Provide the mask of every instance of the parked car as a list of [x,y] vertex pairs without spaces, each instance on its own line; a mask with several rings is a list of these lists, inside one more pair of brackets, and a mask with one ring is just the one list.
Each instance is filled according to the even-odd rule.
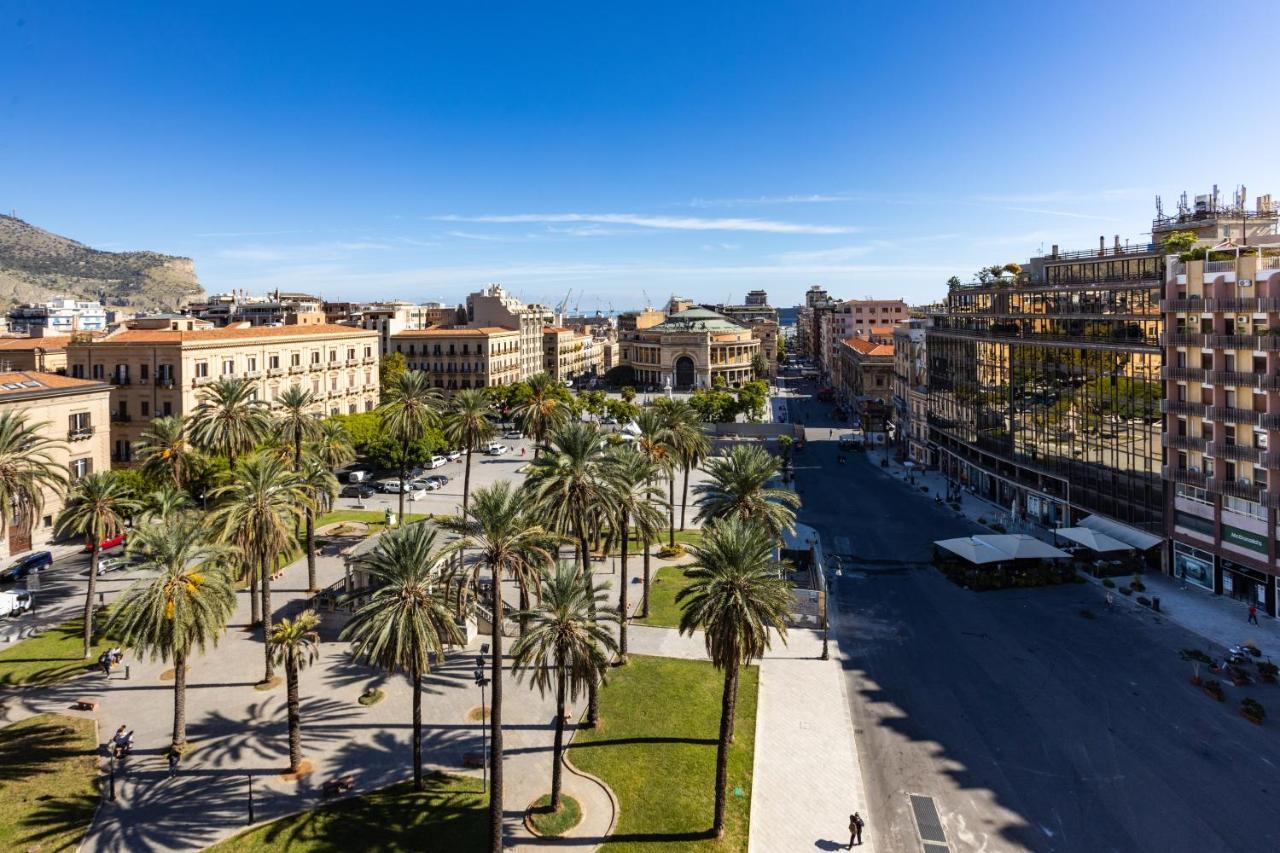
[[31,610],[34,603],[32,593],[25,590],[15,590],[0,593],[0,617],[15,617]]
[[464,451],[457,449],[446,451],[445,456],[449,462],[456,462],[460,460],[464,452]]
[[98,568],[98,575],[101,576],[110,573],[127,570],[131,567],[133,561],[127,557],[123,556],[110,556],[100,558]]
[[[117,547],[125,543],[126,539],[126,533],[122,532],[112,537],[103,540],[99,545],[100,550],[106,550]],[[82,550],[86,553],[90,553],[92,549],[87,543]]]
[[440,481],[433,478],[425,478],[414,483],[414,487],[424,492],[429,491],[435,491],[441,489],[443,484]]
[[524,437],[522,432],[518,430],[510,430],[505,433],[503,437],[508,440],[522,440]]
[[371,477],[371,472],[365,469],[351,469],[346,474],[347,482],[355,484],[367,482]]
[[503,444],[493,443],[488,446],[485,451],[487,455],[494,456],[503,455],[511,450],[508,446]]
[[431,458],[427,466],[428,469],[435,469],[444,466],[448,461],[444,456],[434,455]]
[[343,487],[340,492],[340,496],[346,498],[357,498],[361,499],[370,497],[376,493],[376,490],[370,485],[363,483],[354,483]]
[[397,478],[387,478],[376,482],[380,492],[390,494],[398,494],[401,490],[401,481]]
[[39,571],[53,562],[51,551],[37,551],[18,559],[0,572],[0,582],[13,582],[27,577],[30,573]]

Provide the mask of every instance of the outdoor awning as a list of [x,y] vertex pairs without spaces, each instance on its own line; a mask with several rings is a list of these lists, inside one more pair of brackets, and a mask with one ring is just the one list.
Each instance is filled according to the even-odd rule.
[[1057,535],[1086,547],[1096,552],[1101,553],[1132,550],[1134,546],[1101,532],[1084,527],[1065,527],[1054,530]]
[[1088,528],[1105,534],[1113,538],[1126,543],[1139,550],[1145,551],[1163,543],[1163,537],[1157,536],[1098,515],[1091,515],[1081,520],[1077,526]]
[[1010,534],[1006,535],[982,535],[935,541],[935,545],[952,552],[976,565],[1022,559],[1063,559],[1071,557],[1067,553],[1026,534]]

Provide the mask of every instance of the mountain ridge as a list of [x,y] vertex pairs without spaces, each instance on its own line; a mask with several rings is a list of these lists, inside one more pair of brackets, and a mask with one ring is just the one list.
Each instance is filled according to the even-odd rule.
[[123,252],[112,252],[94,249],[75,240],[42,229],[14,216],[0,214],[0,307],[64,297],[99,300],[108,307],[153,311],[177,310],[187,303],[204,295],[192,259],[147,250]]

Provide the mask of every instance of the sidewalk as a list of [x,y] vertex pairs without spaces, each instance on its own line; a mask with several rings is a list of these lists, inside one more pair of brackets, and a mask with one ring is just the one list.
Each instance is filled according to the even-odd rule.
[[[1162,610],[1158,613],[1137,603],[1136,596],[1127,597],[1117,592],[1113,594],[1117,606],[1130,606],[1147,613],[1154,619],[1164,618],[1223,648],[1252,640],[1266,655],[1280,659],[1280,622],[1259,612],[1259,625],[1247,624],[1247,604],[1209,591],[1164,574],[1149,572],[1142,575],[1148,598],[1159,596]],[[976,522],[981,518],[989,522],[998,521],[1010,532],[1027,533],[1052,544],[1055,538],[1051,530],[1030,522],[1011,523],[1008,510],[963,491],[960,514]],[[920,494],[921,500],[932,500],[934,494],[945,494],[946,478],[939,472],[907,469],[894,459],[884,471],[889,475],[905,482],[914,476],[916,490],[927,485],[929,492]],[[1086,574],[1082,576],[1103,590],[1101,580]],[[1125,578],[1115,578],[1118,587],[1125,582]]]

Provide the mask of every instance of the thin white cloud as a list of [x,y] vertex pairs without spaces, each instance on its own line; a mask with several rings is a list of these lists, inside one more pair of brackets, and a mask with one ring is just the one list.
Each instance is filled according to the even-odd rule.
[[726,231],[786,234],[811,234],[824,235],[856,233],[859,229],[849,226],[807,224],[748,218],[712,218],[615,213],[599,214],[573,213],[553,214],[522,214],[470,216],[450,215],[430,217],[438,221],[497,224],[546,223],[556,224],[571,223],[594,223],[610,225],[627,225],[645,228],[682,231]]
[[721,198],[693,198],[688,203],[689,207],[700,208],[795,204],[838,203],[856,200],[856,196],[849,194],[795,194],[794,195]]
[[975,200],[985,203],[996,204],[1029,205],[1056,204],[1094,204],[1154,197],[1154,192],[1146,188],[1128,187],[1082,191],[1076,190],[1064,190],[1014,194],[995,194],[978,196]]
[[210,232],[198,233],[193,236],[199,238],[238,238],[272,236],[305,233],[303,230],[272,230],[268,231],[226,232]]
[[390,250],[393,246],[383,243],[366,241],[362,242],[332,241],[322,243],[269,245],[250,245],[224,248],[218,252],[219,257],[231,261],[256,262],[284,262],[318,260],[332,260],[345,258],[356,252]]
[[876,250],[876,246],[866,245],[852,245],[827,249],[808,251],[792,251],[783,253],[777,256],[784,263],[798,264],[811,263],[842,263],[866,256]]
[[1013,212],[1019,212],[1040,215],[1046,215],[1085,220],[1108,222],[1114,222],[1123,221],[1118,218],[1079,213],[1070,211],[1041,208],[1002,205],[996,205],[1001,209]]

